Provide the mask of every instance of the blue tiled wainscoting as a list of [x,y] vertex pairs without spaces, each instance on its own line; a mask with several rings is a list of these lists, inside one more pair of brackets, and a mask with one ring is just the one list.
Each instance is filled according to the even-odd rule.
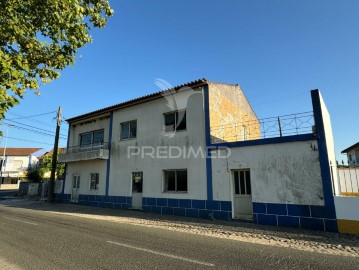
[[155,198],[148,197],[144,197],[142,203],[143,201],[143,211],[150,212],[162,214],[184,216],[191,217],[208,218],[212,218],[222,220],[232,220],[232,207],[230,201],[213,201],[186,199]]
[[265,203],[253,202],[253,213],[256,224],[269,225],[291,227],[309,229],[337,232],[337,223],[335,213],[327,210],[329,209],[324,206],[304,205],[287,204]]

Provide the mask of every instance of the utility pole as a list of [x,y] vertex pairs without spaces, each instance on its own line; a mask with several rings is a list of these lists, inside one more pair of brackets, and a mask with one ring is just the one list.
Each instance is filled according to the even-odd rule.
[[51,203],[52,202],[54,201],[54,183],[56,170],[57,164],[58,145],[59,141],[59,137],[60,129],[62,114],[62,110],[61,105],[58,110],[57,117],[57,122],[55,138],[53,153],[52,158],[52,163],[50,179],[48,189],[48,199],[47,201]]

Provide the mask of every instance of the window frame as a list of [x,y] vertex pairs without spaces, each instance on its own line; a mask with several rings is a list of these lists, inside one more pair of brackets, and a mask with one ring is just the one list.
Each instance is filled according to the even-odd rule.
[[[137,127],[138,127],[137,123],[137,119],[132,120],[123,122],[120,123],[120,141],[133,140],[137,139],[137,129],[138,131]],[[128,132],[129,137],[127,138],[123,138],[123,127],[125,124],[129,124]],[[131,137],[131,123],[132,123],[135,122],[136,126],[136,135],[133,137]]]
[[[184,193],[182,194],[188,193],[188,170],[186,169],[165,169],[167,170],[163,170],[163,188],[162,192],[165,193]],[[180,190],[180,192],[178,189],[177,172],[186,172],[186,190],[184,191]],[[168,190],[166,180],[166,173],[168,172],[175,172],[175,190]]]
[[[236,170],[233,170],[233,194],[239,196],[252,196],[252,187],[251,174],[250,169],[240,169]],[[242,186],[241,177],[243,174],[243,187]],[[238,186],[237,188],[236,179],[238,176]],[[242,188],[245,188],[244,189],[244,193],[242,193]],[[237,190],[238,188],[238,193],[236,192]],[[248,186],[248,182],[249,184],[249,189]],[[236,178],[236,174],[238,175]]]
[[[95,191],[99,190],[99,173],[90,173],[89,184],[89,190],[91,191]],[[93,180],[92,177],[93,175],[97,175],[96,176],[95,180],[94,178],[95,184],[94,189],[92,185]]]
[[[187,110],[185,109],[181,109],[177,110],[164,113],[163,114],[163,132],[166,133],[173,133],[177,132],[186,131],[187,129]],[[174,114],[175,117],[174,130],[167,130],[166,121],[166,116],[171,115]],[[185,128],[181,129],[178,129],[179,124],[178,123],[178,117],[179,113],[184,113],[185,124]]]
[[[97,129],[99,130],[95,130],[82,133],[79,134],[80,139],[79,140],[79,146],[81,150],[86,149],[91,149],[95,148],[102,147],[104,143],[105,134],[104,129]],[[91,142],[90,144],[86,144],[82,145],[82,136],[86,134],[91,134]],[[100,132],[101,130],[103,134],[103,138],[101,142],[98,142],[94,143],[94,135],[96,132]]]

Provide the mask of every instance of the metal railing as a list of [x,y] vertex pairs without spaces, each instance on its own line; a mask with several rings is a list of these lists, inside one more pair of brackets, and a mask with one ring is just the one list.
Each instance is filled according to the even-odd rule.
[[74,153],[90,151],[94,150],[107,149],[105,150],[109,149],[109,145],[107,142],[103,142],[101,143],[97,143],[84,145],[74,146],[67,148],[62,148],[60,151],[60,155],[70,154]]
[[211,133],[212,143],[241,141],[268,138],[279,137],[302,134],[313,133],[314,120],[313,111],[307,112],[260,119],[256,120],[244,121],[231,124],[227,124],[211,127]]

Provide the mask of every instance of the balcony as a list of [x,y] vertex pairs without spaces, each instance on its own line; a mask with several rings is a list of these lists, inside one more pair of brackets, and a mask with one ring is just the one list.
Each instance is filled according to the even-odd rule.
[[97,143],[95,144],[76,146],[62,149],[58,158],[58,162],[63,163],[92,160],[105,160],[109,159],[109,147],[108,143]]

